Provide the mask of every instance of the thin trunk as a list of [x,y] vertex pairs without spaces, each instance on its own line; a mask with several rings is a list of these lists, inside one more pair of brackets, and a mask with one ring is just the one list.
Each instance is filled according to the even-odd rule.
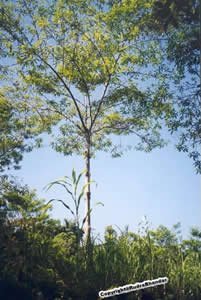
[[[91,240],[91,221],[90,217],[91,209],[91,200],[90,177],[91,177],[90,170],[91,147],[91,140],[90,131],[87,129],[85,132],[86,143],[85,146],[86,147],[85,152],[85,170],[86,168],[85,177],[85,215],[84,234],[84,239],[86,243],[86,245],[89,245]],[[88,116],[89,110],[88,108],[87,97],[84,98],[85,112],[85,116],[84,120],[86,128],[88,127]]]
[[84,233],[84,238],[87,244],[88,243],[89,243],[91,239],[91,193],[90,180],[91,182],[90,165],[91,154],[90,147],[91,149],[90,141],[88,141],[87,146],[85,158],[86,169],[85,178],[85,186],[86,184],[85,191],[85,216]]
[[91,143],[90,136],[88,140],[87,138],[87,143],[86,147],[85,158],[86,169],[85,176],[85,185],[86,183],[85,192],[85,215],[84,234],[84,238],[86,254],[86,270],[88,274],[88,280],[91,281],[94,273],[93,268],[93,246],[91,240],[91,181],[91,173],[90,175],[91,170],[90,166],[91,158]]

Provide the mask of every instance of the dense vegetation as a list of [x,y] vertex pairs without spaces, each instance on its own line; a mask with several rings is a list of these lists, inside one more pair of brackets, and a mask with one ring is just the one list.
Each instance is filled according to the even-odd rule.
[[106,228],[103,240],[93,239],[91,265],[87,264],[86,250],[82,238],[82,231],[72,222],[65,221],[63,225],[50,217],[50,205],[45,205],[44,201],[38,199],[35,193],[29,190],[27,186],[22,186],[14,181],[10,181],[3,179],[1,185],[0,211],[1,215],[0,250],[0,299],[7,299],[87,299],[98,299],[98,294],[100,290],[159,277],[167,276],[170,280],[167,285],[132,293],[123,296],[118,296],[118,299],[200,299],[201,289],[201,231],[193,229],[188,240],[181,240],[178,226],[174,226],[172,231],[161,225],[155,230],[150,230],[146,223],[141,225],[137,233],[131,232],[127,229],[118,232],[110,226]]

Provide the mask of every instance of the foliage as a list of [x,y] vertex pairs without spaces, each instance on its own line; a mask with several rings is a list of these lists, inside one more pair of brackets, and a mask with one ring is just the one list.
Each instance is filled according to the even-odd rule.
[[[111,138],[112,134],[134,134],[141,139],[136,148],[149,151],[154,147],[164,145],[159,135],[160,127],[156,119],[166,113],[166,123],[171,133],[180,132],[177,150],[186,152],[193,158],[196,169],[200,173],[200,108],[199,35],[199,0],[189,0],[119,1],[50,1],[46,0],[39,4],[38,1],[2,1],[0,22],[1,30],[1,66],[3,84],[11,89],[7,98],[16,99],[24,95],[30,99],[24,102],[34,102],[34,110],[38,110],[43,124],[47,122],[51,125],[56,122],[44,116],[45,110],[48,114],[53,113],[62,121],[52,143],[53,147],[66,155],[76,153],[86,156],[86,144],[90,143],[91,156],[98,150],[111,151],[113,156],[121,156],[123,149],[121,144],[113,145]],[[22,139],[3,140],[1,148],[10,147],[7,152],[3,151],[3,166],[20,161],[24,148],[31,149],[22,143]],[[19,130],[13,125],[14,132]],[[170,109],[170,101],[174,107]]]
[[[88,300],[98,299],[98,291],[117,286],[165,276],[170,278],[166,288],[160,287],[128,294],[124,299],[199,299],[201,291],[201,233],[199,228],[193,228],[189,239],[181,240],[178,225],[171,230],[163,226],[151,231],[146,225],[141,227],[138,233],[130,232],[127,227],[118,234],[110,225],[106,229],[103,241],[93,241],[93,249],[92,256],[93,268],[88,269],[85,247],[76,242],[76,226],[66,221],[62,226],[58,220],[51,219],[48,212],[49,207],[25,186],[21,185],[14,180],[10,181],[4,180],[1,184],[0,210],[1,214],[0,249],[0,283],[1,289],[0,294],[2,299],[53,299],[81,299]],[[120,295],[116,299],[121,299]]]
[[13,87],[0,88],[0,114],[1,118],[0,129],[0,172],[4,171],[12,166],[16,169],[19,169],[19,164],[23,157],[23,152],[29,152],[35,147],[40,147],[42,139],[38,136],[45,131],[50,131],[50,125],[57,123],[58,115],[56,119],[55,114],[48,114],[48,120],[47,117],[47,112],[41,116],[41,105],[38,100],[34,99],[35,103],[31,101],[31,97],[18,91],[16,86]]
[[[50,218],[48,212],[50,205],[45,204],[42,200],[37,199],[35,193],[28,190],[26,186],[24,187],[15,182],[10,182],[5,179],[2,183],[2,190],[0,207],[1,219],[1,231],[0,235],[1,243],[1,270],[0,275],[2,286],[10,286],[11,291],[6,293],[11,293],[11,299],[15,299],[15,290],[21,290],[26,291],[30,294],[28,299],[38,299],[37,295],[42,294],[45,299],[54,299],[59,295],[61,296],[65,288],[66,294],[70,288],[64,284],[63,279],[65,278],[67,284],[70,278],[69,269],[75,270],[74,259],[68,255],[75,255],[77,250],[76,233],[74,227],[67,223],[63,226],[57,221]],[[6,299],[7,294],[1,296]],[[65,265],[66,271],[64,270]]]
[[171,0],[155,0],[153,7],[149,27],[161,41],[161,46],[164,50],[166,74],[166,80],[172,95],[172,100],[174,104],[174,112],[169,120],[167,124],[171,133],[178,133],[179,139],[177,143],[177,149],[187,153],[193,159],[197,172],[201,173],[201,159],[200,155],[201,133],[201,99],[200,80],[201,76],[200,55],[200,1],[194,0],[189,1]]
[[[157,45],[153,43],[147,46],[141,40],[143,33],[140,26],[148,14],[149,5],[144,2],[133,1],[133,8],[136,12],[136,16],[128,25],[124,24],[122,18],[125,13],[124,9],[116,3],[110,4],[97,1],[76,1],[70,2],[62,1],[38,3],[37,1],[25,1],[21,0],[14,3],[2,2],[1,17],[2,43],[5,49],[7,57],[17,65],[15,76],[12,72],[15,83],[20,83],[17,88],[21,90],[26,87],[26,94],[33,93],[42,99],[48,107],[48,111],[57,112],[63,120],[60,126],[60,135],[56,136],[53,145],[56,150],[67,155],[72,153],[83,154],[86,150],[84,146],[90,137],[91,143],[91,151],[113,149],[111,140],[105,137],[110,133],[126,134],[133,133],[142,138],[142,142],[148,151],[161,144],[156,119],[166,109],[160,97],[154,97],[154,88],[150,89],[142,88],[138,81],[151,77],[156,79],[156,73],[149,75],[147,71],[143,79],[141,68],[160,65],[161,58],[156,49]],[[139,12],[143,14],[142,20],[137,16]],[[162,108],[158,112],[156,105]],[[125,0],[125,8],[129,5]],[[12,33],[15,26],[15,34]]]
[[[81,189],[80,186],[80,181],[85,172],[86,171],[84,171],[77,175],[75,169],[72,170],[72,175],[71,177],[65,176],[64,178],[54,181],[47,185],[47,190],[48,190],[56,185],[61,187],[64,188],[65,192],[70,199],[73,203],[72,205],[70,204],[66,204],[70,201],[61,200],[63,199],[52,199],[47,203],[51,203],[57,201],[59,202],[70,212],[74,222],[77,228],[78,234],[78,240],[80,241],[82,237],[84,222],[85,224],[86,214],[82,220],[80,220],[80,206],[83,199],[84,194],[86,186],[85,184]],[[91,183],[86,183],[89,184]]]

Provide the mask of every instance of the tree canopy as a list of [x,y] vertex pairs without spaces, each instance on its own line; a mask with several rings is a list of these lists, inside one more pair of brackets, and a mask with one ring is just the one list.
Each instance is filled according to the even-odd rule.
[[[121,145],[113,145],[111,137],[115,134],[120,135],[134,134],[140,139],[135,148],[149,151],[164,144],[160,134],[161,125],[158,120],[171,113],[171,107],[164,99],[166,89],[160,77],[160,65],[163,58],[160,54],[158,41],[147,41],[143,39],[143,27],[150,10],[150,3],[145,1],[123,1],[120,6],[118,2],[86,1],[43,1],[45,2],[19,0],[15,2],[2,1],[1,14],[1,42],[5,51],[6,61],[9,65],[14,63],[14,68],[10,65],[11,75],[6,77],[5,84],[11,86],[11,93],[20,93],[26,104],[33,103],[34,108],[40,113],[42,120],[49,124],[58,122],[58,128],[52,144],[56,150],[67,155],[75,153],[84,156],[86,163],[86,177],[87,185],[86,192],[87,206],[86,210],[88,227],[90,232],[90,160],[97,150],[111,151],[114,157],[122,153]],[[55,118],[48,118],[47,113],[52,113]]]
[[[187,1],[160,0],[154,2],[149,28],[163,41],[164,52],[166,60],[166,82],[172,83],[170,88],[174,105],[174,112],[168,122],[168,127],[172,133],[176,133],[179,137],[177,144],[177,150],[187,152],[189,156],[193,159],[195,167],[199,174],[201,171],[201,158],[200,154],[201,136],[201,95],[200,82],[201,78],[200,49],[200,42],[201,38],[200,31],[200,1],[195,0]],[[170,63],[170,67],[168,67],[168,60]]]
[[[22,85],[16,88],[22,92],[22,86],[30,96],[32,101],[37,94],[48,105],[48,109],[58,113],[63,120],[60,130],[61,134],[54,145],[58,151],[62,151],[66,154],[76,153],[83,154],[83,146],[88,130],[93,136],[92,145],[94,149],[106,149],[111,147],[111,142],[105,137],[109,133],[122,133],[126,134],[136,131],[137,135],[145,135],[144,141],[148,143],[150,149],[158,145],[159,141],[157,134],[157,123],[153,120],[164,110],[162,95],[154,96],[153,90],[145,89],[138,85],[141,79],[148,81],[149,73],[145,78],[139,70],[147,66],[159,64],[161,58],[155,50],[155,44],[147,45],[142,40],[142,34],[140,26],[146,16],[150,4],[133,2],[133,8],[136,12],[136,17],[130,21],[130,26],[123,26],[123,9],[116,4],[111,6],[92,1],[73,1],[69,2],[63,1],[38,3],[33,1],[28,2],[18,1],[14,3],[2,3],[1,15],[2,42],[7,50],[7,56],[15,60],[17,67],[12,75],[15,81]],[[137,16],[142,9],[142,17]]]
[[39,135],[44,132],[50,132],[50,125],[52,126],[56,121],[57,118],[50,113],[47,119],[47,113],[43,113],[43,115],[41,115],[39,102],[35,103],[29,101],[29,96],[26,94],[22,95],[22,93],[16,90],[16,86],[13,87],[2,87],[0,90],[0,113],[1,117],[0,130],[0,172],[4,172],[8,168],[12,167],[13,165],[15,169],[19,168],[19,164],[23,157],[23,153],[31,151],[35,147],[40,147],[42,141]]

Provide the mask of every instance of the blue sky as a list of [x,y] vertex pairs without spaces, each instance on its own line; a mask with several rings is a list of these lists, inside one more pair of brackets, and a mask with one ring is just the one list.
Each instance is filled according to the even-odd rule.
[[[200,176],[196,174],[191,161],[184,153],[178,153],[172,144],[162,149],[157,149],[148,154],[143,152],[133,151],[128,152],[120,158],[112,158],[109,154],[101,152],[97,154],[96,158],[92,160],[92,179],[96,181],[97,185],[93,183],[92,196],[92,207],[94,207],[92,214],[92,225],[94,234],[103,234],[105,227],[109,225],[117,226],[123,229],[127,224],[131,230],[138,230],[138,224],[143,220],[144,216],[148,218],[151,228],[155,228],[159,225],[162,224],[170,228],[178,222],[181,222],[183,235],[184,237],[188,236],[189,230],[192,226],[201,226],[201,193]],[[20,178],[32,188],[36,189],[39,196],[48,200],[54,197],[63,199],[70,203],[70,199],[66,195],[58,186],[47,192],[42,188],[52,181],[66,175],[70,175],[73,167],[78,173],[84,169],[84,164],[82,158],[77,156],[67,157],[57,153],[46,146],[38,150],[25,154],[21,170],[11,172]],[[53,217],[61,219],[70,217],[69,213],[59,204],[55,203],[52,213]],[[103,202],[105,207],[94,204],[99,201]],[[132,136],[128,139],[132,143]]]

